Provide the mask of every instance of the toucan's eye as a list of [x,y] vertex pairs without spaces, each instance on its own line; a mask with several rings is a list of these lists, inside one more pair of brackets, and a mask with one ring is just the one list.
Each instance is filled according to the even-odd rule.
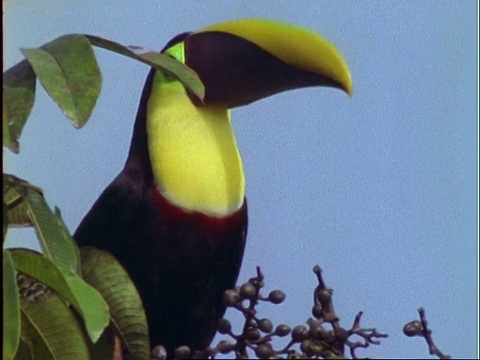
[[163,72],[163,76],[165,80],[165,81],[170,82],[178,79],[172,74],[166,71]]

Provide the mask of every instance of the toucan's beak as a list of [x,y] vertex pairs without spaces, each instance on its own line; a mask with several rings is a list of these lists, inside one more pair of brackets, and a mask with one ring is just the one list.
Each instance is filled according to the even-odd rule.
[[352,79],[346,62],[335,46],[319,35],[306,29],[278,22],[256,19],[246,19],[219,23],[186,35],[183,40],[184,63],[197,72],[205,86],[206,91],[204,104],[220,104],[232,107],[244,105],[276,93],[297,88],[313,86],[323,86],[334,87],[344,90],[347,94],[352,95]]

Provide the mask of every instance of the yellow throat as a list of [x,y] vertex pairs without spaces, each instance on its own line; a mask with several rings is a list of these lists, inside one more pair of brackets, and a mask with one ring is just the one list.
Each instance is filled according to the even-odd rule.
[[154,77],[151,94],[147,106],[147,126],[148,148],[154,177],[159,191],[174,204],[188,211],[196,211],[215,216],[226,216],[238,210],[243,205],[245,190],[245,183],[242,163],[231,124],[229,109],[217,106],[195,107],[180,82],[157,70]]

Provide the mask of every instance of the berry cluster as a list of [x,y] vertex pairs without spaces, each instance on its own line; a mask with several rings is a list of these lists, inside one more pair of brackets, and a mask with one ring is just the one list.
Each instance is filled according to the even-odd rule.
[[[251,357],[276,359],[319,358],[344,358],[344,349],[349,347],[352,357],[356,358],[355,349],[367,347],[371,344],[379,344],[378,339],[389,335],[379,333],[374,329],[362,329],[359,324],[362,313],[358,314],[351,329],[347,330],[341,327],[338,318],[333,311],[332,290],[327,288],[322,277],[320,267],[315,266],[314,271],[317,276],[318,284],[314,292],[314,303],[312,309],[312,317],[307,320],[307,326],[299,325],[292,328],[284,323],[274,327],[271,320],[259,317],[255,307],[261,302],[267,302],[275,305],[284,302],[285,294],[279,290],[272,291],[266,296],[261,295],[261,290],[264,286],[264,277],[258,267],[256,276],[240,286],[225,292],[224,299],[227,306],[240,312],[244,318],[243,330],[238,334],[234,333],[230,321],[221,318],[218,323],[218,333],[229,336],[232,340],[221,340],[216,346],[194,356],[200,358],[231,355],[239,359],[246,359]],[[287,339],[286,344],[280,348],[275,348],[272,340],[279,338]],[[184,358],[190,355],[188,348],[181,347],[182,352],[175,352],[176,358]],[[363,338],[362,342],[354,342],[349,340],[351,335],[357,335]]]
[[[308,318],[306,325],[299,325],[292,328],[285,324],[274,326],[270,319],[259,317],[256,306],[260,303],[281,304],[285,299],[285,294],[279,290],[272,291],[266,296],[261,295],[261,290],[264,286],[264,276],[257,266],[257,275],[234,289],[227,290],[224,294],[224,300],[227,306],[240,312],[244,319],[241,333],[235,333],[229,320],[225,319],[220,319],[217,326],[218,333],[228,336],[229,340],[222,340],[215,346],[204,351],[191,354],[189,347],[181,346],[175,350],[175,359],[196,358],[210,358],[230,356],[239,359],[257,358],[268,359],[304,359],[345,358],[347,350],[353,359],[357,359],[356,350],[374,345],[380,345],[380,338],[388,338],[387,334],[377,332],[376,328],[362,328],[360,323],[363,312],[357,314],[350,329],[346,329],[341,326],[339,318],[335,315],[332,299],[333,291],[325,285],[322,275],[322,271],[318,265],[312,269],[316,275],[318,283],[314,291],[313,302],[311,313],[312,317]],[[431,331],[428,327],[424,309],[419,308],[420,321],[416,320],[405,325],[404,332],[406,336],[419,336],[425,338],[429,348],[430,354],[446,359],[451,358],[444,354],[436,347],[431,338]],[[153,357],[157,359],[166,359],[166,353],[164,347],[158,346],[162,352]],[[278,339],[284,339],[285,345],[277,348]]]

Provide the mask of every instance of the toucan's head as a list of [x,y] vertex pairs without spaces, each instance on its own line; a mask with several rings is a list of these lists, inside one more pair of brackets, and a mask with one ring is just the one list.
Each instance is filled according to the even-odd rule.
[[[180,208],[217,217],[229,216],[244,204],[245,184],[242,162],[231,125],[228,108],[244,105],[279,92],[309,86],[327,86],[339,88],[351,95],[352,89],[351,76],[345,61],[333,45],[315,33],[305,29],[276,22],[256,19],[247,19],[225,22],[209,26],[197,32],[181,34],[170,41],[162,51],[194,70],[199,76],[205,88],[205,95],[202,103],[194,95],[188,97],[182,82],[168,72],[152,70],[144,88],[131,148],[132,160],[137,153],[141,159],[150,159],[143,166],[150,171],[161,195]],[[148,145],[148,156],[144,156]]]
[[205,87],[205,95],[204,104],[222,105],[230,108],[247,104],[282,91],[311,86],[326,86],[339,88],[352,95],[352,80],[346,61],[334,46],[319,35],[306,29],[278,22],[256,19],[244,19],[215,24],[196,32],[181,34],[172,39],[162,51],[192,68],[199,76]]

